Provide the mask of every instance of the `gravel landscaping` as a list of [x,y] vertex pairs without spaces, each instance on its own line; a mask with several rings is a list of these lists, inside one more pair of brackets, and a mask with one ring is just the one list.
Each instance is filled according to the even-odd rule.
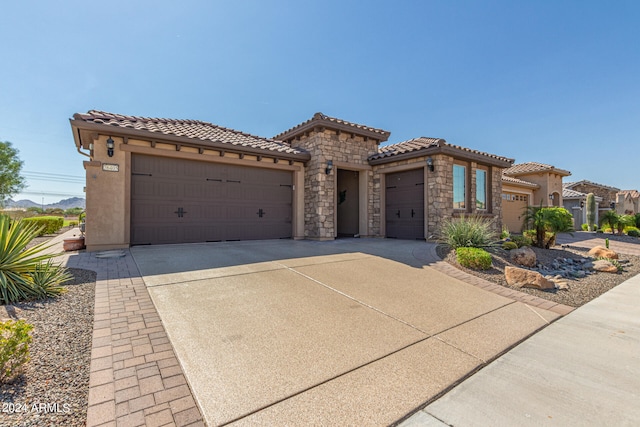
[[[67,292],[57,298],[16,304],[8,307],[8,312],[14,309],[18,317],[35,326],[32,333],[33,340],[30,349],[31,360],[27,364],[24,373],[10,384],[0,384],[0,426],[84,426],[86,421],[89,385],[90,359],[93,325],[94,299],[96,274],[91,271],[76,269],[68,269],[74,278],[66,284]],[[4,312],[5,307],[0,305],[0,313]]]
[[[640,257],[631,255],[619,254],[623,272],[617,274],[600,272],[594,272],[582,278],[573,278],[565,279],[570,289],[544,291],[531,288],[518,288],[517,290],[561,304],[576,307],[583,305],[628,279],[640,273]],[[504,275],[504,270],[506,266],[522,267],[511,262],[509,258],[509,252],[499,248],[489,249],[493,260],[491,269],[484,271],[480,271],[464,268],[458,264],[454,251],[447,247],[440,245],[438,249],[438,255],[443,259],[461,270],[489,281],[513,289],[506,282]],[[551,266],[555,260],[559,258],[566,259],[581,260],[588,257],[586,249],[572,246],[556,246],[551,249],[532,248],[536,254],[537,262],[545,266]]]

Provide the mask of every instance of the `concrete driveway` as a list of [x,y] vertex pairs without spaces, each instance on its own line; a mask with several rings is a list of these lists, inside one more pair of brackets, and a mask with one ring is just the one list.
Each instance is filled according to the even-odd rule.
[[239,424],[296,424],[386,425],[399,420],[553,320],[560,315],[493,294],[440,273],[428,265],[434,261],[429,243],[378,239],[351,239],[321,242],[287,240],[134,247],[131,251],[208,425]]

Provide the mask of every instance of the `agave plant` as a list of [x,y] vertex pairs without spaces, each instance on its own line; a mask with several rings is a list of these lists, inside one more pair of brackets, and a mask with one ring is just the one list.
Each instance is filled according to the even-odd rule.
[[27,248],[27,244],[39,233],[40,227],[20,221],[12,222],[8,217],[0,215],[0,304],[6,304],[22,300],[37,299],[57,295],[64,291],[59,285],[71,278],[65,268],[52,263],[52,259],[56,254],[44,253],[50,246],[47,242]]

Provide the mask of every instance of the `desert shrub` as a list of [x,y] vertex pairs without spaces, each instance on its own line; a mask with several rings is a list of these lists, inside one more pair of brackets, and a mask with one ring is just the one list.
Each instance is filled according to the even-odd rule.
[[43,216],[39,217],[24,218],[26,219],[22,220],[27,223],[32,223],[37,225],[41,230],[39,236],[46,234],[53,234],[62,228],[64,224],[64,220],[62,217],[52,216]]
[[581,229],[584,231],[589,231],[589,225],[586,223],[585,223],[581,225]]
[[628,236],[635,237],[640,237],[640,231],[638,228],[634,227],[630,228],[628,228],[627,231],[626,230]]
[[70,278],[66,269],[50,262],[55,255],[42,252],[50,246],[46,242],[26,249],[28,243],[39,234],[40,228],[36,224],[23,221],[18,221],[11,223],[6,217],[0,217],[0,304],[6,304],[22,300],[37,299],[56,295],[62,292],[62,288],[58,286]]
[[0,322],[0,383],[9,382],[22,372],[25,363],[29,361],[29,345],[32,340],[30,332],[34,327],[22,320],[14,321]]
[[510,232],[507,226],[503,224],[502,227],[502,229],[500,235],[500,239],[502,240],[510,238],[511,236]]
[[456,249],[456,255],[458,263],[462,266],[467,268],[485,270],[490,269],[492,264],[492,259],[490,254],[484,249],[473,247],[460,247]]
[[514,235],[516,236],[512,236],[512,241],[516,244],[518,248],[526,246],[531,246],[532,244],[532,239],[529,237],[525,235]]
[[440,232],[440,240],[455,249],[462,247],[482,247],[489,246],[496,240],[497,234],[493,228],[493,221],[489,219],[474,215],[470,216],[463,215],[458,218],[448,219],[444,219]]
[[502,248],[506,250],[508,250],[517,249],[518,247],[517,243],[513,241],[507,241],[502,244]]

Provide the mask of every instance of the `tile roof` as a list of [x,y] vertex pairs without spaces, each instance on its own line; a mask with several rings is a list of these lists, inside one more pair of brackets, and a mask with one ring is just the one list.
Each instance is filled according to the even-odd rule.
[[375,139],[381,142],[385,141],[390,137],[390,132],[380,129],[363,125],[357,124],[325,115],[320,112],[316,112],[312,118],[289,129],[273,137],[279,140],[288,140],[314,127],[323,125],[329,128],[334,128],[350,132]]
[[572,188],[578,185],[589,185],[599,187],[613,191],[620,191],[620,189],[601,184],[586,180],[582,180],[580,181],[563,183],[563,187]]
[[441,145],[446,143],[443,139],[435,138],[421,137],[398,143],[379,147],[378,153],[370,156],[369,160],[381,159],[382,158],[394,156],[400,154],[412,152],[434,147],[440,147]]
[[129,116],[93,110],[84,114],[78,113],[74,115],[74,119],[88,123],[110,126],[164,135],[188,138],[201,141],[228,144],[235,146],[291,154],[304,154],[305,150],[294,148],[283,142],[273,139],[260,137],[198,120],[186,120],[159,118],[152,118],[136,116]]
[[500,162],[512,164],[513,159],[503,157],[451,144],[447,143],[444,139],[438,138],[420,137],[398,143],[379,147],[379,152],[370,156],[369,161],[377,161],[403,154],[415,153],[417,156],[421,155],[420,150],[434,149],[434,151],[443,152],[448,154],[473,155]]
[[517,178],[502,174],[502,181],[506,183],[534,188],[538,188],[541,186],[537,184]]
[[[564,186],[563,187],[563,199],[567,199],[586,198],[587,194],[573,190]],[[602,198],[598,196],[594,196],[596,201],[602,201]]]
[[624,196],[628,195],[632,198],[640,198],[640,192],[637,190],[621,190],[619,193],[626,195]]
[[525,163],[517,164],[509,168],[504,170],[502,174],[510,175],[512,176],[517,175],[540,172],[555,172],[567,176],[571,174],[570,172],[565,170],[559,169],[554,166],[546,164],[535,162],[529,162]]

